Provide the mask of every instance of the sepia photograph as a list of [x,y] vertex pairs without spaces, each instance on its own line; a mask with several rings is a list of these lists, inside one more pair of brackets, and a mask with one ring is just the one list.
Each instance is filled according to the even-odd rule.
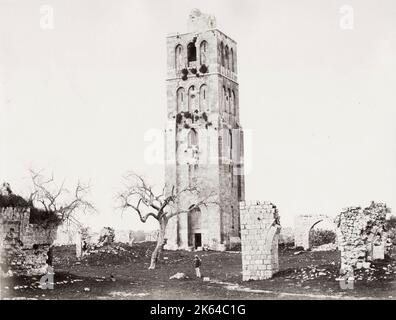
[[248,316],[250,300],[396,300],[396,53],[396,2],[392,0],[211,0],[0,0],[0,300],[132,300],[141,303],[144,318],[167,316],[182,318],[205,316]]

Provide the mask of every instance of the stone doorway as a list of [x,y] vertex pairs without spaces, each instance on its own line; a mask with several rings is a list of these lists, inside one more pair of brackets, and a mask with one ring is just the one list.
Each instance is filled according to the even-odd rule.
[[201,233],[195,233],[194,236],[194,248],[197,249],[198,247],[202,247],[202,237]]

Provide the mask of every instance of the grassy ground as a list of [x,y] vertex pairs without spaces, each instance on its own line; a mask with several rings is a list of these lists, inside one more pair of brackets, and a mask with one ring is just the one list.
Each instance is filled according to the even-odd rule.
[[[345,298],[362,299],[370,298],[389,299],[396,299],[396,261],[386,261],[376,265],[376,270],[359,272],[362,280],[355,282],[354,289],[342,289],[337,279],[340,258],[338,251],[322,252],[305,252],[297,255],[295,250],[280,250],[280,272],[270,280],[241,282],[241,252],[199,252],[202,262],[202,276],[211,278],[208,282],[194,277],[193,256],[197,253],[182,251],[165,251],[156,270],[148,270],[150,254],[155,244],[149,243],[140,243],[130,247],[126,245],[117,244],[90,255],[80,263],[76,262],[72,247],[59,247],[55,250],[54,265],[55,273],[53,290],[43,290],[38,287],[38,278],[14,277],[3,280],[1,286],[2,298],[61,299],[341,299]],[[182,280],[172,280],[168,278],[178,272],[184,272],[189,278]]]

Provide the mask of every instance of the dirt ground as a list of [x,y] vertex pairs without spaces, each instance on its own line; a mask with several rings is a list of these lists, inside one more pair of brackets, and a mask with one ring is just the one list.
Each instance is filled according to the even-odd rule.
[[[75,249],[70,246],[56,247],[54,251],[54,289],[39,289],[39,277],[14,277],[2,279],[1,294],[3,299],[396,299],[396,260],[383,261],[375,264],[375,269],[358,271],[356,276],[362,280],[355,281],[353,289],[346,287],[342,288],[337,280],[340,259],[338,251],[316,252],[300,252],[293,250],[280,250],[280,271],[270,280],[242,282],[241,271],[241,252],[197,252],[202,260],[202,276],[210,279],[196,279],[194,275],[193,258],[196,252],[178,251],[165,251],[156,270],[148,270],[150,254],[154,247],[154,243],[138,243],[131,247],[124,244],[115,244],[100,249],[79,262],[75,261]],[[189,279],[172,280],[168,278],[178,272],[184,272]]]

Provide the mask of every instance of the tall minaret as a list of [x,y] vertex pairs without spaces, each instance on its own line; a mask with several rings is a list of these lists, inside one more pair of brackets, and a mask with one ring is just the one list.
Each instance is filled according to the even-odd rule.
[[[215,18],[194,9],[188,17],[188,32],[175,34],[167,36],[167,120],[165,134],[165,155],[166,161],[165,176],[167,189],[181,190],[189,185],[198,184],[204,188],[215,190],[216,203],[185,214],[181,214],[170,219],[166,233],[167,249],[208,247],[215,250],[222,250],[231,246],[233,242],[237,242],[240,234],[239,201],[244,200],[243,149],[243,137],[239,117],[239,89],[237,79],[237,47],[236,42],[217,29]],[[195,201],[186,195],[178,202],[180,207],[186,208]]]

